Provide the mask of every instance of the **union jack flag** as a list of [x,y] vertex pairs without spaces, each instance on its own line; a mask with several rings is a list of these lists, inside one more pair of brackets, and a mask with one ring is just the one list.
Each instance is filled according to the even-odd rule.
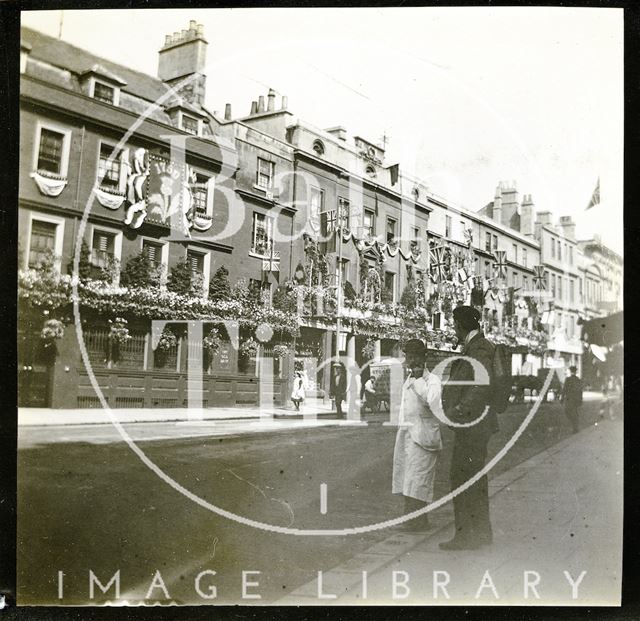
[[496,261],[493,266],[497,273],[497,277],[500,278],[506,279],[507,275],[506,256],[506,251],[502,250],[495,250],[494,254],[496,258]]
[[546,289],[545,270],[543,265],[537,265],[533,267],[534,273],[533,284],[541,291]]
[[440,282],[446,280],[446,272],[447,264],[445,260],[445,249],[440,246],[430,250],[430,267],[431,277],[433,282]]

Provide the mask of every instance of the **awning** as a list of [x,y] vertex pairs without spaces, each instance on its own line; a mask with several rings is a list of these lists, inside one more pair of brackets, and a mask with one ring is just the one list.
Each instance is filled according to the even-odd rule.
[[586,321],[582,324],[582,339],[587,343],[606,347],[610,347],[615,344],[619,343],[624,340],[623,310],[611,315]]

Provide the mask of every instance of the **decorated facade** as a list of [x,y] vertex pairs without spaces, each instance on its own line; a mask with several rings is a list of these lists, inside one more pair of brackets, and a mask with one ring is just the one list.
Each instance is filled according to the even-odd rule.
[[[276,375],[269,390],[275,403],[285,404],[294,368],[305,368],[312,383],[310,397],[327,398],[330,357],[345,354],[360,365],[398,355],[398,346],[411,337],[421,338],[429,345],[429,366],[457,347],[451,314],[457,304],[471,304],[481,310],[487,336],[512,348],[515,372],[534,376],[543,365],[548,343],[544,327],[545,293],[548,283],[538,241],[489,216],[462,209],[433,194],[424,182],[404,174],[398,164],[386,162],[384,148],[360,137],[348,142],[344,128],[318,129],[292,117],[284,97],[277,108],[273,91],[253,102],[248,115],[234,118],[228,105],[223,117],[202,107],[206,83],[201,66],[193,66],[193,83],[171,90],[179,81],[172,66],[181,50],[207,47],[202,29],[195,23],[175,41],[170,36],[160,51],[158,78],[140,74],[26,28],[23,49],[20,198],[20,390],[22,406],[101,407],[87,370],[88,362],[110,407],[182,407],[187,405],[187,369],[194,354],[203,361],[204,406],[256,404],[264,397],[264,369],[272,367]],[[194,319],[204,323],[198,342],[188,328]]]

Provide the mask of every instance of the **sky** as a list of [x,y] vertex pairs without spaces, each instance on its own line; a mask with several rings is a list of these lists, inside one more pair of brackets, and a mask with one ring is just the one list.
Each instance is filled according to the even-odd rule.
[[[492,200],[498,181],[515,181],[520,194],[531,194],[536,210],[574,216],[579,240],[600,234],[604,243],[623,254],[623,14],[621,9],[538,7],[431,7],[425,8],[199,9],[29,11],[22,14],[23,24],[58,37],[62,18],[62,38],[93,53],[156,76],[158,52],[166,35],[187,28],[191,19],[203,24],[208,43],[207,106],[222,113],[226,102],[231,103],[234,117],[248,115],[251,103],[270,88],[288,97],[289,109],[297,117],[320,128],[343,125],[349,133],[378,143],[386,136],[387,165],[400,162],[401,168],[426,181],[433,192],[474,212]],[[585,210],[599,178],[602,204]]]

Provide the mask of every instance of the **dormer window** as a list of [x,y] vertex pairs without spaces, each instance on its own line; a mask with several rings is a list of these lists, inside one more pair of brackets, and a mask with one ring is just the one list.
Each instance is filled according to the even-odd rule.
[[199,129],[199,120],[186,114],[182,113],[181,116],[181,129],[193,135],[197,136],[200,134]]
[[115,100],[115,88],[101,82],[94,81],[93,98],[106,103],[110,104],[114,104]]

